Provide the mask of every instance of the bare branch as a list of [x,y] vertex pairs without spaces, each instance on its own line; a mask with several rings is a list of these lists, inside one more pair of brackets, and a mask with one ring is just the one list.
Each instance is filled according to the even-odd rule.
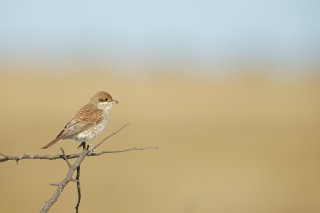
[[122,152],[135,151],[137,150],[138,151],[150,149],[159,149],[159,147],[150,147],[138,148],[134,147],[132,148],[121,150],[107,151],[103,151],[95,153],[91,153],[87,156],[97,156],[105,154],[120,153]]
[[84,150],[79,157],[75,163],[70,167],[68,172],[66,176],[59,184],[51,198],[47,202],[46,201],[44,206],[41,210],[40,213],[46,213],[51,207],[58,199],[66,185],[73,179],[72,176],[75,171],[80,165],[86,156],[90,151],[91,150]]
[[124,125],[119,129],[119,130],[113,133],[105,138],[100,142],[96,145],[94,147],[95,149],[105,142],[105,141],[119,132],[129,125],[129,123],[128,123]]
[[[4,162],[14,160],[18,163],[18,161],[28,159],[36,159],[53,160],[60,159],[65,160],[69,168],[66,176],[60,183],[54,184],[49,184],[57,187],[54,193],[48,201],[46,201],[43,207],[40,212],[44,213],[48,212],[52,205],[57,201],[65,187],[71,180],[77,183],[78,200],[75,208],[77,213],[78,213],[81,199],[80,171],[80,166],[86,156],[90,157],[93,156],[99,156],[104,154],[126,152],[135,150],[158,149],[158,147],[152,147],[138,148],[134,147],[129,149],[109,151],[103,151],[95,153],[90,149],[84,149],[83,152],[74,154],[65,154],[65,151],[61,148],[62,154],[54,155],[38,155],[26,154],[18,156],[11,156],[0,153],[1,159],[0,157],[0,162]],[[95,146],[92,147],[95,149],[104,143],[108,139],[116,134],[130,124],[125,124],[118,130],[105,138]],[[69,159],[78,158],[72,165],[69,160]],[[77,174],[75,179],[73,178],[73,174],[77,169]]]
[[[3,156],[3,158],[0,158],[0,163],[12,160],[16,160],[17,163],[19,160],[28,159],[38,159],[53,160],[60,159],[64,160],[67,159],[71,159],[80,157],[81,153],[65,155],[64,154],[60,155],[40,155],[26,154],[18,156],[11,156],[0,153],[1,156]],[[93,147],[96,148],[106,141],[108,139],[118,133],[122,130],[127,126],[130,124],[125,124],[118,130],[105,138],[95,146]],[[86,156],[91,156],[90,154]],[[122,152],[124,151],[120,151],[118,152]],[[92,156],[94,156],[93,154]]]
[[[1,158],[0,161],[1,162],[9,161],[12,160],[16,160],[33,159],[44,159],[49,160],[64,159],[63,155],[60,154],[56,155],[37,155],[29,154],[25,154],[23,155],[17,156],[1,155],[6,157]],[[79,157],[80,154],[74,154],[70,155],[66,155],[67,159],[70,159]]]
[[71,167],[71,165],[67,157],[66,156],[65,152],[63,148],[60,148],[62,152],[63,158],[66,162],[69,168]]
[[[7,156],[3,158],[0,159],[0,162],[4,162],[12,160],[17,160],[15,161],[30,159],[54,160],[60,159],[64,160],[64,156],[62,154],[54,155],[41,155],[23,154],[25,155],[17,156]],[[89,153],[86,155],[90,157],[94,156],[98,156],[103,154],[114,153],[118,153],[131,151],[138,150],[155,149],[159,149],[159,147],[151,147],[137,148],[133,147],[135,148],[125,149],[123,150],[103,151],[95,153]],[[72,159],[77,158],[82,154],[80,153],[77,153],[73,154],[67,154],[65,155],[67,159]]]
[[79,211],[79,208],[81,200],[81,192],[80,177],[80,167],[81,169],[80,165],[77,169],[77,174],[76,178],[77,184],[78,200],[75,208],[76,209],[76,213],[80,212]]

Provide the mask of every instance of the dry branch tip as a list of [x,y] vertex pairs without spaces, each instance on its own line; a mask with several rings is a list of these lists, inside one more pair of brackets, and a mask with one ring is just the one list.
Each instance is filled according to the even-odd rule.
[[67,157],[63,148],[62,147],[60,148],[62,152],[63,158],[66,162],[69,168],[71,167],[71,165]]

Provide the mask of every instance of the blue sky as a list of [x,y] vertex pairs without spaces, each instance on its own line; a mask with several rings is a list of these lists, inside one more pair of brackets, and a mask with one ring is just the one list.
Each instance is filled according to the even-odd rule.
[[320,1],[314,0],[269,0],[251,1],[247,0],[229,1],[182,0],[142,1],[130,1],[126,0],[114,1],[65,1],[61,0],[49,1],[33,0],[35,1],[0,0],[0,55],[5,56],[19,56],[30,55],[53,58],[57,58],[79,53],[90,56],[106,57],[122,59],[137,59],[181,57],[190,58],[200,61],[211,61],[252,60],[266,59],[282,65],[301,63],[306,64],[318,63],[320,52]]

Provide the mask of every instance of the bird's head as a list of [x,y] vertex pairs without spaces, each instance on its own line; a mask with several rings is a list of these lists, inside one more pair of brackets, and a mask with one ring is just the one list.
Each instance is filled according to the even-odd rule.
[[113,104],[118,104],[118,101],[114,100],[110,94],[106,92],[102,91],[99,92],[98,92],[91,98],[90,102],[97,105],[98,108],[104,110],[108,110],[112,108]]

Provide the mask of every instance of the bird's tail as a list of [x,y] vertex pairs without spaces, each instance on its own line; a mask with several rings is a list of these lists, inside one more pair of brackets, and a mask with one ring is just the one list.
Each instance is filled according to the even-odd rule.
[[46,149],[51,146],[60,141],[61,140],[63,139],[61,137],[57,137],[57,138],[53,140],[53,141],[41,148],[42,149]]

